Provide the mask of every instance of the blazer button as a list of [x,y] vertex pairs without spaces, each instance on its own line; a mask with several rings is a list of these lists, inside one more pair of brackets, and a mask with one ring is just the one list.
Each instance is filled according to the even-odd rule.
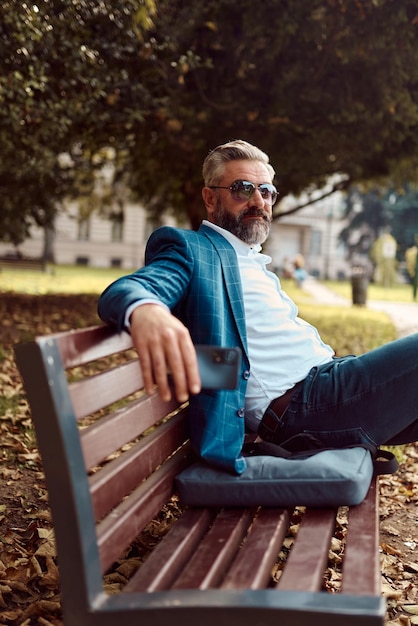
[[244,380],[248,380],[249,379],[251,375],[250,370],[245,370],[243,374],[243,378]]
[[242,407],[238,409],[237,413],[238,417],[243,418],[245,414],[245,412],[244,407],[243,409]]

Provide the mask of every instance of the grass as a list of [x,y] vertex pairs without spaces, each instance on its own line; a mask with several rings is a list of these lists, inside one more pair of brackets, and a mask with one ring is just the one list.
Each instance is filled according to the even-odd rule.
[[[119,268],[96,268],[81,266],[74,266],[58,265],[49,267],[46,273],[15,270],[11,271],[5,270],[0,273],[0,291],[35,294],[66,293],[84,293],[99,294],[111,282],[121,276],[130,272],[131,270]],[[396,284],[388,288],[371,283],[368,288],[368,300],[383,300],[403,302],[409,302],[413,301],[412,286],[405,284]],[[351,281],[327,281],[326,284],[335,292],[351,300]],[[281,280],[287,293],[296,301],[299,291],[292,280]]]
[[[338,354],[354,353],[359,354],[394,339],[396,335],[393,325],[385,314],[370,310],[366,307],[333,307],[316,304],[308,294],[297,288],[292,280],[282,281],[284,289],[299,307],[300,316],[317,327],[324,341],[332,345]],[[96,268],[80,266],[57,266],[47,273],[22,271],[4,271],[0,273],[0,292],[14,292],[35,295],[64,294],[100,294],[107,285],[120,276],[126,274],[129,270],[118,268]],[[407,285],[397,285],[389,289],[384,289],[375,285],[370,285],[368,295],[369,299],[386,299],[402,301],[411,301],[412,289]],[[347,298],[351,298],[350,282],[328,282],[328,286]]]
[[[384,287],[378,284],[370,283],[367,292],[367,298],[370,300],[378,300],[398,302],[413,302],[413,292],[412,285],[399,283],[389,287]],[[336,293],[349,299],[352,297],[351,290],[351,283],[348,281],[327,281],[325,284]]]
[[0,291],[32,294],[36,295],[57,294],[100,294],[112,281],[125,274],[129,273],[129,270],[118,268],[94,268],[82,266],[49,266],[47,273],[15,270],[11,271],[5,270],[0,272]]
[[6,397],[5,395],[0,395],[0,416],[12,415],[16,413],[21,402],[23,396],[19,395],[14,395],[10,397]]
[[[310,295],[296,287],[293,280],[281,280],[282,285],[287,294],[294,300],[298,307],[300,317],[304,319],[316,327],[319,331],[322,339],[333,347],[338,355],[351,354],[360,354],[393,340],[397,337],[396,330],[392,322],[384,312],[377,311],[362,307],[347,306],[347,307],[325,305],[316,303]],[[351,299],[351,292],[347,290],[347,294],[339,292]],[[326,285],[333,289],[334,282]]]
[[397,335],[396,330],[392,322],[385,313],[364,308],[350,307],[346,308],[330,306],[304,304],[299,307],[299,315],[320,330],[321,338],[335,349],[338,355],[351,354],[361,354],[395,339]]

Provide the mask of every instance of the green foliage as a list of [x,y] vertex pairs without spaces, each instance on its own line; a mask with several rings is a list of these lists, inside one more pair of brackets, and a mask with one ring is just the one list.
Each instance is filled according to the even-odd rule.
[[418,250],[417,246],[413,246],[407,249],[405,255],[406,264],[408,273],[411,278],[415,278],[417,263],[417,256]]
[[[418,289],[418,258],[417,245],[407,249],[405,255],[407,270],[412,280],[413,290],[413,299],[416,300]],[[418,239],[418,235],[416,238]]]
[[402,258],[408,248],[415,243],[415,239],[418,234],[418,190],[416,186],[404,183],[401,188],[390,194],[388,200],[388,207],[392,216],[391,225],[391,231],[398,243],[398,247],[399,253],[398,258]]
[[397,243],[394,237],[388,233],[384,233],[374,241],[370,252],[370,256],[375,265],[374,280],[382,285],[389,287],[395,283],[396,277],[396,261]]
[[406,250],[413,243],[418,232],[418,191],[410,184],[405,183],[400,187],[395,189],[396,172],[394,172],[390,179],[380,181],[380,185],[370,189],[370,185],[354,186],[350,188],[346,198],[344,217],[348,219],[348,224],[340,233],[339,238],[345,245],[348,251],[349,257],[357,253],[362,254],[369,254],[375,263],[381,263],[381,242],[380,237],[392,236],[396,241],[396,258],[402,261]]
[[347,226],[342,229],[339,238],[344,244],[348,252],[349,259],[357,254],[364,255],[369,255],[374,241],[378,238],[383,229],[387,228],[390,223],[390,217],[385,200],[386,191],[382,191],[378,188],[374,188],[370,190],[362,191],[359,187],[353,186],[349,191],[346,198],[344,216],[348,221]]
[[408,163],[418,156],[417,121],[418,49],[416,45],[416,3],[412,0],[358,0],[313,0],[309,2],[234,0],[209,0],[203,3],[175,0],[47,0],[35,4],[6,0],[0,5],[0,137],[2,145],[0,160],[0,182],[3,192],[0,226],[1,239],[20,242],[32,222],[50,225],[61,200],[68,195],[91,195],[94,171],[101,165],[102,148],[113,147],[117,178],[124,172],[132,189],[158,219],[168,206],[179,215],[186,213],[195,227],[202,217],[200,164],[210,148],[230,138],[243,137],[269,152],[278,171],[277,181],[281,194],[297,193],[310,185],[321,185],[330,173],[341,172],[354,181],[389,173],[401,158]]
[[9,397],[2,395],[0,397],[0,415],[3,416],[7,414],[12,414],[16,412],[23,398],[23,395],[14,395]]
[[[35,4],[6,0],[0,5],[0,137],[2,148],[0,159],[0,184],[2,188],[1,239],[18,244],[26,235],[30,224],[51,225],[59,203],[64,197],[90,191],[94,170],[101,165],[93,157],[103,145],[124,143],[130,120],[127,110],[134,109],[138,118],[146,107],[143,86],[137,79],[140,20],[148,25],[154,6],[153,0],[108,0],[101,2],[90,0],[51,0]],[[69,158],[61,159],[65,152]]]
[[[417,121],[417,110],[411,99],[417,84],[417,70],[409,65],[416,53],[413,5],[406,0],[396,4],[384,0],[374,3],[317,0],[307,3],[272,0],[257,4],[251,1],[216,0],[199,5],[167,0],[160,3],[154,36],[161,44],[162,54],[156,52],[167,86],[169,107],[165,107],[161,116],[153,117],[153,141],[146,144],[147,128],[138,142],[138,158],[133,178],[138,194],[155,179],[155,171],[162,171],[161,207],[166,201],[180,211],[186,198],[188,208],[198,201],[192,191],[200,188],[201,180],[196,168],[210,148],[226,139],[238,136],[256,143],[269,152],[278,170],[278,184],[282,195],[299,191],[310,184],[322,184],[329,174],[343,171],[353,180],[389,172],[393,155],[407,152],[404,143],[408,140],[408,152],[413,153],[417,145],[414,131]],[[203,215],[201,210],[194,223]]]

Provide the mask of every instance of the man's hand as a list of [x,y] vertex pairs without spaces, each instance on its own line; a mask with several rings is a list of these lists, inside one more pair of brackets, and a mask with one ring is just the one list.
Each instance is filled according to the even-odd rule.
[[147,393],[153,394],[155,383],[163,400],[167,401],[171,399],[171,392],[168,382],[168,374],[170,373],[174,384],[175,394],[179,402],[188,401],[189,393],[193,394],[200,393],[201,385],[195,349],[188,330],[179,320],[163,307],[157,304],[145,304],[135,308],[130,318],[131,335],[138,354],[143,376],[144,384]]

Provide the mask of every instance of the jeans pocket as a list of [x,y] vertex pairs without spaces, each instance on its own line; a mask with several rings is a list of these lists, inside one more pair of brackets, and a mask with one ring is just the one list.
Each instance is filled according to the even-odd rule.
[[361,426],[355,428],[330,431],[315,431],[305,430],[300,435],[305,436],[305,438],[315,440],[317,447],[334,448],[343,448],[353,446],[376,447],[376,443]]

